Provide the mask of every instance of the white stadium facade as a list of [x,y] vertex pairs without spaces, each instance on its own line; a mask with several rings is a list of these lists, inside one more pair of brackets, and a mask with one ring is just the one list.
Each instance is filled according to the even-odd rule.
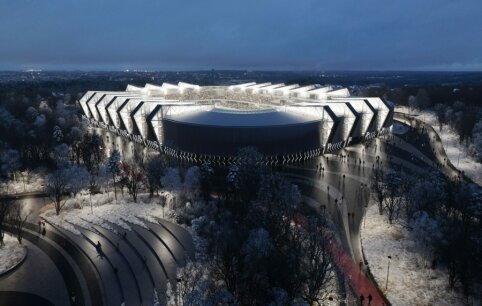
[[237,162],[236,155],[241,147],[256,147],[264,156],[267,163],[277,164],[304,160],[341,149],[346,146],[376,137],[389,131],[393,120],[393,106],[377,97],[352,97],[348,89],[314,85],[306,86],[264,83],[258,84],[253,82],[228,86],[202,86],[180,82],[176,85],[167,83],[160,85],[147,84],[143,87],[128,85],[125,91],[89,91],[79,101],[87,120],[94,126],[107,129],[112,132],[177,158],[195,162],[209,161],[223,164]]

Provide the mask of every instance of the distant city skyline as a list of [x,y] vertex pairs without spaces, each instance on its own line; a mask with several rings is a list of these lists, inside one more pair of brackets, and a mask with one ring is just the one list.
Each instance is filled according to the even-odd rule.
[[323,2],[314,0],[286,1],[259,1],[249,0],[237,2],[213,0],[195,2],[183,0],[164,3],[160,1],[94,0],[74,1],[53,0],[48,2],[27,0],[23,1],[5,1],[0,4],[0,70],[139,70],[157,71],[168,70],[232,70],[389,71],[403,70],[418,71],[482,71],[482,41],[480,37],[482,26],[482,2],[475,0],[460,1],[446,0],[409,0],[402,2],[389,2],[380,0]]

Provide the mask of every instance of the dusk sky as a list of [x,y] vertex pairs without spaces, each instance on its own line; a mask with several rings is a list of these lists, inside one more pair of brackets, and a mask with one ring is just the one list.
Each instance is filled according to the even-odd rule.
[[188,1],[184,0],[167,1],[86,0],[0,0],[0,70],[39,69],[73,70],[116,70],[133,69],[166,70],[217,69],[319,70],[482,70],[482,0],[406,0],[402,1],[370,0],[337,1],[303,0],[292,1],[252,0],[235,1],[219,0]]

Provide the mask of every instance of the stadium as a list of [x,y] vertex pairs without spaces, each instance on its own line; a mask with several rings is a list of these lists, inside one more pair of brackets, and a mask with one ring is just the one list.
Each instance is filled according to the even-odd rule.
[[377,97],[365,97],[351,96],[347,88],[313,85],[306,86],[264,83],[258,84],[253,82],[228,86],[202,86],[180,82],[176,84],[164,83],[160,85],[147,84],[143,87],[128,85],[125,91],[88,91],[79,101],[86,119],[94,126],[103,128],[174,157],[196,162],[207,161],[222,163],[231,163],[236,161],[237,152],[244,147],[256,147],[265,157],[266,162],[275,163],[285,163],[303,160],[341,149],[352,144],[371,139],[390,130],[393,118],[393,105]]

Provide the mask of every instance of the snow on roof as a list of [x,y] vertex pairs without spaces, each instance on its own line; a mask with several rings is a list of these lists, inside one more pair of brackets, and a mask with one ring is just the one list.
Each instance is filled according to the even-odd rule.
[[129,84],[128,83],[126,90],[126,91],[131,92],[140,91],[144,88],[139,87]]
[[275,89],[280,88],[286,85],[283,83],[278,83],[280,84],[275,84],[263,87],[257,90],[256,92],[265,93],[270,93],[274,92]]
[[310,94],[314,94],[325,93],[334,89],[330,86],[326,86],[328,87],[323,87],[314,89],[309,91]]
[[178,82],[178,87],[183,88],[189,88],[196,89],[200,89],[200,86],[198,85],[188,83],[184,82]]
[[178,89],[178,86],[177,85],[165,82],[164,82],[161,87],[167,89]]
[[327,97],[335,97],[333,98],[340,97],[349,97],[350,95],[350,93],[348,89],[347,88],[343,88],[341,89],[333,90],[326,93]]
[[231,90],[238,88],[242,88],[256,84],[256,82],[247,82],[249,83],[244,83],[240,84],[232,85],[229,86],[228,89]]
[[290,93],[296,93],[305,92],[316,88],[315,87],[314,85],[309,85],[307,86],[306,86],[295,88],[291,90],[290,89]]

